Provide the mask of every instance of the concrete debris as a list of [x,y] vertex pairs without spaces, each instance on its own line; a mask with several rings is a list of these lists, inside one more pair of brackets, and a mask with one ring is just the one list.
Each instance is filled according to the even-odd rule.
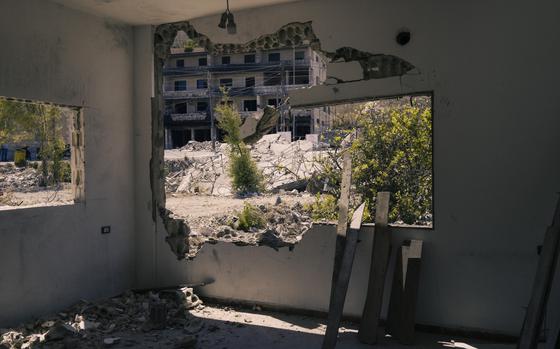
[[0,191],[5,192],[13,191],[24,192],[36,190],[38,188],[40,176],[39,170],[32,167],[21,168],[11,165],[0,164]]
[[89,348],[110,347],[120,345],[135,347],[138,342],[153,330],[181,330],[178,334],[170,340],[175,348],[195,348],[197,340],[195,334],[201,330],[200,320],[190,314],[189,310],[194,309],[201,306],[202,302],[193,292],[193,288],[168,289],[157,292],[135,292],[129,291],[119,296],[98,302],[81,301],[67,310],[52,316],[21,325],[17,328],[0,330],[0,348],[21,349],[36,347],[45,348]]
[[312,227],[312,219],[305,211],[303,206],[299,201],[290,205],[281,201],[277,204],[262,204],[255,207],[266,224],[263,228],[252,227],[247,231],[239,229],[239,219],[236,213],[227,214],[190,220],[191,232],[188,240],[189,248],[188,258],[193,258],[205,242],[216,243],[220,241],[230,242],[242,246],[267,246],[277,250],[283,247],[293,248],[302,238],[302,236]]
[[119,342],[120,342],[120,338],[118,337],[110,337],[108,338],[104,338],[103,342],[106,346],[110,346]]
[[[232,195],[231,182],[228,173],[228,144],[216,143],[216,152],[212,152],[212,142],[190,142],[183,148],[165,151],[166,193],[184,193],[223,196]],[[293,189],[304,190],[308,180],[317,169],[316,163],[317,157],[323,154],[320,150],[315,149],[315,143],[305,140],[290,142],[281,134],[270,134],[262,137],[258,142],[251,146],[251,154],[264,174],[266,190],[276,191],[283,189],[288,191]]]

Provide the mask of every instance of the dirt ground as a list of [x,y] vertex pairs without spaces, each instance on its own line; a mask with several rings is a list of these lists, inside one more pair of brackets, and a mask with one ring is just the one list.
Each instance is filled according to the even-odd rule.
[[275,194],[255,196],[248,198],[239,198],[232,196],[197,195],[178,193],[167,193],[166,202],[166,208],[172,211],[176,216],[186,219],[190,222],[201,219],[221,215],[232,214],[242,210],[246,201],[255,206],[265,204],[274,205],[279,197],[282,202],[291,205],[297,202],[304,204],[313,202],[314,197],[308,194],[304,193],[298,195],[288,194],[273,195]]
[[70,184],[64,184],[58,189],[53,189],[24,192],[7,192],[2,195],[5,199],[9,200],[9,206],[0,196],[0,210],[7,210],[16,208],[31,207],[52,206],[72,204],[74,200],[72,189]]

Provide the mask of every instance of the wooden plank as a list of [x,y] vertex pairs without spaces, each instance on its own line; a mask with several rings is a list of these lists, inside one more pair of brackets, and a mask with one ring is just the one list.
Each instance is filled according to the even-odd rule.
[[388,222],[388,216],[390,192],[378,192],[376,202],[375,228],[374,232],[371,261],[367,293],[358,335],[359,340],[363,343],[370,344],[375,344],[377,339],[379,320],[381,310],[387,266],[389,259],[391,246]]
[[348,230],[340,265],[340,269],[337,280],[333,280],[335,285],[330,304],[326,330],[322,347],[324,349],[335,349],[340,323],[343,313],[344,304],[349,283],[352,269],[355,252],[358,240],[358,235],[362,222],[365,205],[363,202],[356,210],[353,215],[349,230]]
[[[351,155],[347,150],[342,157],[342,172],[340,196],[338,202],[339,213],[338,216],[337,235],[335,245],[335,256],[333,270],[333,274],[331,283],[330,302],[334,301],[334,291],[339,271],[346,240],[345,240],[348,223],[347,225],[350,196],[351,176],[352,172],[351,165]],[[329,303],[329,308],[332,306]]]
[[387,332],[393,337],[403,344],[413,344],[414,342],[416,309],[419,284],[422,249],[423,242],[419,240],[408,240],[403,242],[402,246],[397,252],[397,256],[391,294],[387,322]]
[[520,349],[531,349],[536,348],[545,310],[547,305],[557,263],[560,246],[560,198],[557,203],[551,226],[549,226],[546,232],[531,295],[524,322],[517,347]]
[[557,326],[555,331],[551,340],[551,345],[550,345],[546,347],[552,349],[556,349],[560,348],[560,322]]
[[337,229],[337,236],[346,236],[348,218],[349,210],[350,188],[351,184],[351,175],[352,171],[351,164],[351,155],[347,150],[343,155],[343,162],[341,184],[341,188],[340,197],[338,202],[339,208],[338,222]]

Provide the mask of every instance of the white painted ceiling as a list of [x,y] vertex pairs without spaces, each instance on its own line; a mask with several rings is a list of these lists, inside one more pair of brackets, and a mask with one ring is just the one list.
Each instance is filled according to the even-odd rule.
[[[147,24],[157,24],[185,20],[222,13],[226,7],[226,0],[50,0],[59,4],[84,12],[134,25]],[[282,3],[297,1],[300,0],[230,0],[230,9],[234,12],[238,10],[250,8],[267,6]]]

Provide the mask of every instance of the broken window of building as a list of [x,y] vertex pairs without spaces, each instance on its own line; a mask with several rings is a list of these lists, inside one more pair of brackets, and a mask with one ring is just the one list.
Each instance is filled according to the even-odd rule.
[[244,55],[244,63],[248,64],[257,62],[256,61],[256,55],[254,54],[247,54],[249,55]]
[[221,87],[232,87],[233,85],[233,79],[231,78],[223,78],[219,80],[220,86]]
[[174,90],[177,91],[185,91],[187,88],[187,81],[185,80],[178,80],[174,81]]
[[0,210],[16,208],[71,204],[84,200],[83,181],[83,122],[80,108],[66,107],[38,102],[0,97]]
[[255,85],[255,77],[247,77],[245,80],[245,87],[254,87]]
[[[172,69],[172,62],[179,57],[185,60],[185,69],[194,66],[187,79],[207,81],[207,88],[161,96],[164,104],[182,100],[194,103],[196,109],[179,116],[155,114],[156,136],[162,135],[165,150],[162,158],[157,147],[153,154],[165,169],[165,183],[156,180],[153,189],[155,203],[170,235],[168,241],[179,258],[193,255],[203,242],[209,239],[225,240],[245,244],[263,244],[276,248],[296,244],[315,221],[330,221],[336,218],[337,187],[339,182],[337,159],[343,139],[350,138],[344,146],[352,149],[361,182],[354,184],[356,196],[374,204],[376,189],[393,190],[397,199],[391,218],[394,223],[431,225],[431,103],[414,97],[396,99],[392,102],[374,101],[331,107],[327,103],[305,108],[289,107],[289,91],[325,84],[342,84],[362,80],[400,76],[413,69],[412,65],[397,57],[366,52],[346,46],[333,51],[323,51],[310,23],[290,23],[273,34],[267,34],[243,44],[212,43],[209,38],[198,32],[187,22],[159,26],[154,37],[156,58],[162,70],[155,70],[159,90],[185,73]],[[386,158],[374,158],[375,151],[390,154],[392,150],[375,140],[374,153],[362,154],[357,149],[372,150],[370,141],[357,135],[379,135],[381,131],[395,133],[388,115],[405,116],[425,122],[413,132],[426,131],[417,158],[390,158],[401,166],[398,170],[387,168],[388,174],[377,175]],[[326,70],[331,64],[348,64],[360,67],[358,76],[341,76],[336,69],[331,76]],[[394,173],[407,173],[413,184],[403,187],[403,181],[383,182],[377,178],[401,178]],[[408,142],[398,150],[403,154],[417,154],[405,147],[419,142],[411,135]],[[186,241],[176,234],[189,234],[187,247],[177,247],[173,242]],[[409,111],[398,103],[405,101],[415,106]],[[420,157],[430,164],[411,162]],[[366,163],[369,158],[377,159],[379,164]],[[203,101],[208,104],[207,111],[199,107]],[[403,171],[409,165],[417,172]],[[341,110],[347,110],[347,117],[341,117]],[[207,64],[200,69],[201,59]]]
[[243,103],[243,107],[244,111],[257,111],[257,101],[256,99],[254,100],[244,100]]
[[273,53],[269,53],[268,56],[268,61],[271,62],[279,62],[280,60],[280,54],[279,52],[275,52]]
[[208,81],[205,79],[197,79],[197,89],[207,89],[208,87]]

